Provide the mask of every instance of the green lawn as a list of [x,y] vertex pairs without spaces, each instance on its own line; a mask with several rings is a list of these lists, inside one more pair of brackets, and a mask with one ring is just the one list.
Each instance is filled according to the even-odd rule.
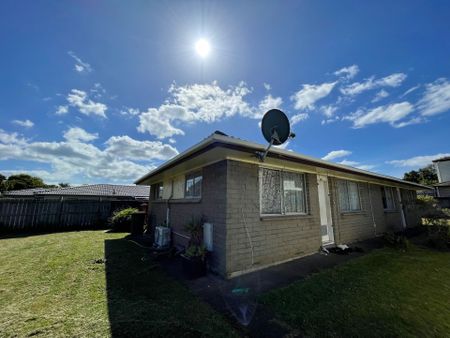
[[266,307],[274,312],[277,318],[285,322],[306,336],[369,336],[373,337],[390,336],[423,336],[448,337],[450,333],[450,253],[434,252],[413,246],[411,250],[405,253],[390,249],[381,249],[336,268],[316,274],[305,280],[297,282],[285,288],[276,290],[263,295],[262,300]]
[[85,231],[0,239],[0,337],[19,336],[90,336],[232,336],[237,334],[223,318],[195,297],[182,285],[166,276],[148,256],[145,250],[123,239],[124,234],[106,234],[101,231]]

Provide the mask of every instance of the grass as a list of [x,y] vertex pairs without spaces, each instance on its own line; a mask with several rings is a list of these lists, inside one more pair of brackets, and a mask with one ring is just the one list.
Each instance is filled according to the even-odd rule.
[[166,276],[148,256],[145,250],[123,239],[124,234],[106,234],[101,231],[85,231],[0,239],[0,337],[47,336],[96,337],[111,336],[233,336],[237,334],[222,317],[195,297],[182,285]]
[[262,302],[275,313],[277,318],[287,323],[307,336],[333,336],[337,337],[352,336],[378,337],[385,336],[437,336],[441,337],[448,336],[450,329],[450,253],[431,251],[413,246],[407,253],[385,248],[349,262],[339,267],[316,274],[305,280],[294,283],[285,288],[272,291],[262,296]]

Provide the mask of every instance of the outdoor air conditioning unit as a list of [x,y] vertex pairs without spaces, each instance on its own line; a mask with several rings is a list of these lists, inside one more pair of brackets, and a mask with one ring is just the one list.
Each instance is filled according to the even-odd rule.
[[155,246],[159,248],[165,248],[169,247],[170,243],[170,231],[171,231],[169,227],[156,226],[155,229]]

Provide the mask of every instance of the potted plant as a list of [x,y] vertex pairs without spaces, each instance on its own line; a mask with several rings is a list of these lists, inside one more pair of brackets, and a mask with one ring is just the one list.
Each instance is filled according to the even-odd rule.
[[191,279],[197,278],[206,275],[206,256],[207,252],[205,248],[202,243],[202,226],[204,219],[192,217],[191,221],[186,225],[185,229],[190,235],[190,239],[187,247],[184,253],[181,255],[183,264],[183,270],[186,275]]

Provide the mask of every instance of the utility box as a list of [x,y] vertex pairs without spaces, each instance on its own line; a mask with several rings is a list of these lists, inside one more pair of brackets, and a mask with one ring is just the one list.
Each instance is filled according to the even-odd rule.
[[203,243],[206,249],[207,250],[211,252],[212,250],[213,252],[213,224],[211,223],[204,223],[203,226]]
[[169,227],[165,227],[157,226],[155,228],[155,246],[160,249],[169,247],[170,245],[170,235],[171,231]]

